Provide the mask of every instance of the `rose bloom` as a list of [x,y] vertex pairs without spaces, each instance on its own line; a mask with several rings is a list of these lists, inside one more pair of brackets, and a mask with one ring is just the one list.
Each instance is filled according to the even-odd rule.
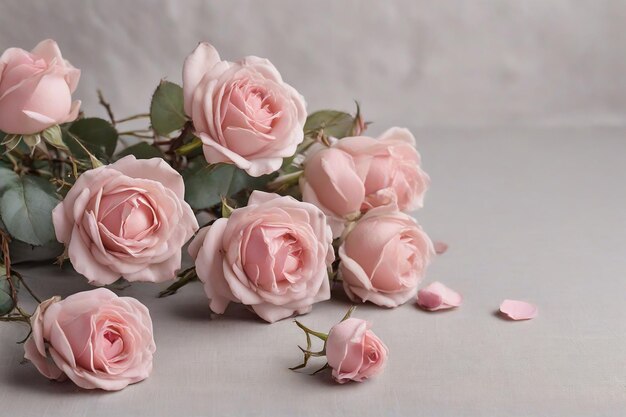
[[346,221],[359,215],[365,196],[365,189],[363,181],[358,175],[354,161],[351,155],[337,148],[324,148],[318,151],[310,152],[305,161],[304,172],[300,179],[300,185],[303,201],[309,202],[320,208],[326,215],[334,237],[339,237],[344,229]]
[[272,322],[297,314],[309,313],[313,304],[331,298],[327,269],[334,259],[331,232],[321,211],[311,204],[300,202],[291,197],[281,197],[275,194],[254,191],[249,199],[248,206],[234,210],[229,218],[220,218],[212,226],[202,228],[188,249],[195,261],[196,271],[210,301],[210,309],[216,313],[223,313],[231,301],[247,305],[264,320]]
[[72,101],[72,94],[76,89],[80,76],[80,71],[63,58],[56,42],[52,40],[45,40],[40,43],[30,52],[17,48],[9,48],[0,57],[0,131],[11,134],[21,134],[25,135],[38,133],[51,126],[75,120],[78,116],[80,101]]
[[361,218],[347,235],[339,249],[340,271],[344,288],[349,298],[354,301],[370,301],[383,307],[396,307],[416,296],[419,284],[434,253],[432,241],[412,217],[397,211],[391,205],[371,210]]
[[64,300],[54,297],[40,304],[31,318],[32,333],[25,345],[25,358],[31,361],[43,375],[51,379],[61,380],[68,376],[76,385],[86,389],[120,390],[130,384],[141,381],[150,375],[155,347],[152,324],[148,309],[136,299],[128,297],[119,297],[109,290],[102,288],[71,295]]
[[332,370],[332,376],[337,382],[342,384],[349,381],[361,382],[382,372],[385,366],[389,352],[387,347],[370,329],[371,325],[367,321],[355,318],[349,318],[332,327],[329,333],[326,343],[326,355],[328,363]]
[[363,213],[372,208],[395,203],[401,211],[410,211],[422,207],[425,193],[430,185],[430,177],[420,168],[421,158],[415,147],[415,138],[408,129],[394,127],[386,131],[376,139],[364,136],[343,138],[334,145],[352,156],[356,167],[356,171],[364,182],[365,190],[365,197],[361,209]]
[[266,59],[250,56],[238,62],[222,61],[214,47],[207,43],[200,43],[184,63],[183,74],[184,109],[191,118],[197,135],[202,139],[204,154],[209,163],[225,162],[234,164],[255,176],[272,173],[280,168],[283,158],[292,156],[303,139],[303,129],[307,114],[303,97],[293,88],[284,82],[276,68]]
[[57,239],[66,245],[68,255],[75,269],[97,285],[111,284],[122,276],[129,281],[145,281],[160,282],[174,278],[181,265],[181,248],[191,238],[198,227],[193,211],[184,200],[184,184],[181,175],[160,158],[137,160],[131,154],[110,165],[86,171],[77,180],[62,202],[53,211],[52,216]]

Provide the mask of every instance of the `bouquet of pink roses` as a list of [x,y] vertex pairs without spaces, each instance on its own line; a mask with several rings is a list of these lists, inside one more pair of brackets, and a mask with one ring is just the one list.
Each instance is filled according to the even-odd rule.
[[[69,378],[83,388],[119,389],[148,377],[155,348],[150,315],[142,303],[101,288],[60,299],[56,296],[42,302],[32,316],[19,306],[19,292],[31,290],[15,267],[18,260],[51,259],[69,263],[93,285],[106,286],[119,281],[173,282],[160,296],[170,295],[191,281],[201,281],[213,312],[222,314],[231,302],[243,304],[269,323],[311,311],[315,303],[331,299],[331,286],[340,283],[352,302],[369,302],[385,307],[396,307],[416,297],[419,285],[436,250],[432,241],[408,212],[420,208],[430,181],[422,166],[412,133],[394,126],[375,139],[365,135],[367,126],[357,104],[356,115],[328,109],[308,114],[304,99],[268,60],[252,56],[233,62],[222,60],[214,47],[202,42],[184,61],[182,86],[163,80],[154,92],[149,112],[119,119],[99,93],[110,120],[84,116],[73,97],[81,72],[64,59],[55,41],[44,40],[30,52],[16,48],[7,49],[0,58],[0,231],[3,259],[0,266],[0,314],[3,321],[27,321],[32,330],[25,345],[26,355],[46,377],[56,379]],[[304,365],[311,356],[326,356],[334,378],[339,382],[363,380],[383,370],[388,348],[369,329],[371,324],[348,316],[327,333],[316,332],[297,322],[307,336]],[[427,309],[458,306],[461,297],[441,285],[423,293]],[[194,265],[182,270],[182,253],[187,242]],[[324,342],[321,351],[311,351],[311,335]],[[125,130],[126,124],[144,121],[146,127]]]

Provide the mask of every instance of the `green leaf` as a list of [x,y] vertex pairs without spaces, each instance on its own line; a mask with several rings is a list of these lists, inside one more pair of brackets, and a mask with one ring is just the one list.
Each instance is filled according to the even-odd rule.
[[0,190],[0,215],[10,235],[16,239],[37,246],[45,244],[55,239],[55,234],[52,222],[51,212],[60,201],[52,184],[43,178],[34,176],[19,176],[11,170],[0,167],[0,175],[2,186]]
[[52,146],[58,149],[65,151],[69,150],[66,144],[64,143],[61,129],[59,125],[55,125],[47,129],[42,132],[42,136],[45,141]]
[[[69,128],[69,132],[76,136],[87,149],[96,157],[100,159],[109,159],[113,154],[117,145],[118,137],[118,132],[108,121],[98,118],[86,118],[75,121]],[[74,155],[79,158],[87,158],[88,156],[82,148],[75,141],[69,140],[66,143]]]
[[149,144],[145,142],[140,142],[136,144],[124,149],[117,154],[116,159],[120,159],[125,156],[130,155],[134,155],[138,159],[148,159],[156,157],[163,157],[162,152],[156,147]]
[[332,136],[340,139],[341,138],[351,135],[354,123],[354,118],[348,113],[332,110],[322,110],[313,113],[308,116],[304,128],[305,134],[310,135],[320,131],[327,136]]
[[162,80],[155,92],[152,98],[150,109],[150,117],[152,128],[159,134],[164,136],[182,128],[186,121],[183,102],[183,88],[174,83]]
[[205,161],[200,162],[194,161],[188,169],[182,173],[185,183],[185,199],[193,209],[203,209],[211,207],[221,203],[223,197],[231,197],[247,188],[258,188],[268,181],[268,177],[252,177],[247,174],[233,165],[227,164],[220,164],[206,165]]
[[11,288],[6,275],[5,265],[0,262],[0,316],[5,315],[11,312],[14,306],[13,300],[11,296]]

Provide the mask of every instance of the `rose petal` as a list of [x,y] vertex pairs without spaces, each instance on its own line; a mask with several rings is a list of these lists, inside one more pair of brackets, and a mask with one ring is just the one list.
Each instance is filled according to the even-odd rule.
[[433,311],[443,309],[448,309],[460,306],[462,302],[462,296],[455,291],[438,282],[434,282],[426,287],[418,291],[417,302],[419,306],[426,310]]
[[186,59],[183,68],[184,107],[186,114],[191,115],[191,104],[193,92],[206,72],[212,68],[216,64],[221,60],[217,51],[213,46],[206,42],[201,42],[196,48]]
[[527,302],[516,300],[512,300],[506,299],[501,303],[500,308],[500,312],[508,317],[513,320],[528,320],[533,318],[537,316],[538,310],[536,306]]
[[435,241],[434,243],[433,241],[435,251],[437,255],[440,255],[445,253],[448,249],[448,247],[449,247],[447,243],[439,241]]

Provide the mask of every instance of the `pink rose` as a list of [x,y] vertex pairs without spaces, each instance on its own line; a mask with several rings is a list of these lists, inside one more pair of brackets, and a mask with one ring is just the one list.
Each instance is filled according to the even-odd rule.
[[86,389],[120,390],[130,384],[142,381],[150,375],[155,347],[152,324],[148,309],[136,299],[128,297],[119,297],[109,290],[100,288],[71,295],[64,300],[54,297],[40,304],[31,318],[32,333],[25,345],[25,358],[31,361],[43,375],[51,379],[61,380],[67,376],[77,385]]
[[370,301],[380,306],[395,307],[416,296],[418,286],[434,253],[433,245],[430,239],[413,218],[406,214],[396,211],[394,207],[382,207],[371,210],[360,219],[346,237],[339,249],[340,271],[345,291],[352,301]]
[[377,139],[362,136],[345,138],[338,141],[334,146],[346,152],[352,156],[358,173],[365,185],[365,197],[361,210],[364,212],[372,208],[395,203],[401,211],[410,211],[422,207],[425,193],[430,184],[430,177],[420,168],[421,158],[415,147],[415,139],[409,130],[395,127],[386,131]]
[[283,158],[292,156],[303,139],[303,129],[306,118],[305,102],[302,96],[293,88],[284,82],[276,68],[266,59],[250,56],[238,62],[222,61],[214,47],[207,43],[201,43],[186,59],[183,70],[184,108],[187,114],[192,118],[196,134],[202,139],[205,157],[209,163],[225,162],[234,164],[255,176],[272,173],[280,168]]
[[300,178],[300,186],[303,201],[309,202],[316,205],[326,214],[328,223],[331,227],[334,237],[339,237],[344,229],[346,221],[358,217],[365,197],[365,188],[362,180],[357,173],[354,161],[351,155],[337,148],[324,148],[316,152],[312,151],[306,158],[304,173]]
[[195,262],[197,275],[204,284],[204,289],[210,301],[210,308],[216,313],[223,313],[231,301],[249,305],[255,313],[268,322],[273,322],[290,316],[310,312],[312,304],[331,298],[327,270],[334,258],[331,232],[321,211],[311,204],[300,202],[290,197],[281,197],[275,194],[254,191],[249,199],[248,206],[234,210],[229,218],[220,218],[211,226],[201,229],[188,249]]
[[388,356],[388,348],[370,329],[371,325],[367,321],[355,318],[349,318],[332,327],[328,335],[326,343],[326,355],[328,363],[332,370],[332,376],[339,383],[354,381],[361,382],[382,372]]
[[72,101],[72,94],[76,89],[80,76],[80,71],[63,58],[56,42],[52,40],[45,40],[40,43],[30,52],[17,48],[9,48],[0,57],[0,131],[11,134],[20,134],[27,135],[40,132],[51,126],[75,120],[78,116],[80,101]]
[[173,279],[181,265],[181,248],[191,238],[198,227],[193,211],[184,200],[184,184],[181,175],[160,158],[137,160],[133,155],[125,157],[110,165],[90,170],[81,175],[63,200],[53,211],[52,215],[57,239],[67,245],[67,253],[75,269],[97,285],[111,284],[122,276],[129,281],[147,281],[158,282]]

